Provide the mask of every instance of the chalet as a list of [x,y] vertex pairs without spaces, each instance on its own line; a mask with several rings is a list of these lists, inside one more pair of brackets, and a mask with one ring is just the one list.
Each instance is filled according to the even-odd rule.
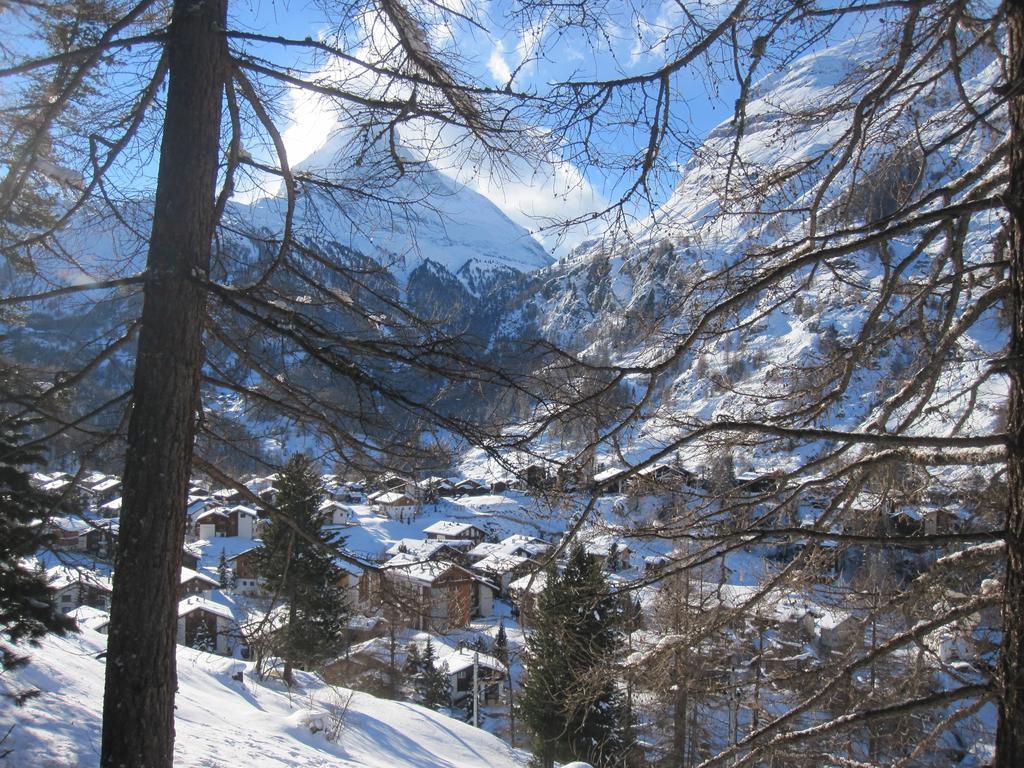
[[487,486],[480,482],[472,479],[466,479],[455,483],[454,490],[454,495],[466,495],[473,496],[486,494],[490,491]]
[[629,482],[627,478],[621,476],[627,471],[621,467],[611,467],[603,470],[595,474],[592,479],[594,487],[599,490],[603,495],[613,495],[622,494],[626,492]]
[[408,522],[415,518],[419,506],[416,500],[406,494],[388,491],[373,499],[374,507],[377,511],[391,519],[401,522]]
[[474,666],[476,666],[476,676],[481,705],[500,703],[503,685],[508,677],[507,670],[499,660],[489,655],[476,652],[471,649],[461,648],[450,654],[438,658],[438,666],[445,670],[450,683],[452,702],[455,706],[463,706],[472,700],[473,689]]
[[320,506],[318,511],[323,517],[325,524],[336,525],[351,525],[355,524],[355,516],[354,511],[351,506],[341,503],[334,499],[326,499]]
[[79,627],[85,627],[101,634],[108,635],[109,625],[109,613],[105,610],[83,605],[68,612],[67,615],[73,619]]
[[596,562],[604,569],[610,572],[615,572],[631,569],[630,559],[631,551],[627,544],[607,536],[601,536],[584,543],[584,550],[589,557]]
[[52,494],[59,494],[63,495],[71,491],[73,486],[73,479],[65,473],[55,473],[54,478],[48,482],[43,483],[39,489],[45,493]]
[[98,514],[110,518],[118,517],[120,516],[123,503],[122,497],[118,496],[110,501],[100,505],[97,510]]
[[233,591],[238,594],[253,596],[260,596],[264,593],[262,579],[258,575],[255,567],[254,558],[258,548],[252,547],[225,559],[231,569],[234,579]]
[[546,553],[550,549],[551,544],[540,539],[523,534],[514,534],[505,538],[499,543],[507,554],[516,554],[528,557],[535,558]]
[[381,570],[382,589],[392,588],[410,615],[405,616],[411,626],[427,631],[447,631],[453,628],[468,626],[472,617],[490,615],[493,610],[494,585],[480,579],[463,567],[450,563],[411,561],[408,555],[399,555],[385,563]]
[[385,553],[389,558],[401,554],[406,554],[418,560],[442,562],[451,562],[461,565],[466,565],[471,561],[467,553],[473,546],[473,542],[469,540],[440,540],[403,538],[387,549]]
[[419,495],[420,489],[418,484],[415,480],[393,473],[388,473],[377,480],[375,484],[378,489],[387,492],[402,494],[415,497]]
[[103,610],[109,610],[112,591],[112,583],[109,577],[101,576],[92,571],[68,566],[57,566],[47,571],[47,580],[54,593],[54,603],[63,614],[84,605]]
[[210,497],[223,504],[230,503],[240,498],[241,494],[236,488],[222,488],[212,492]]
[[470,562],[477,562],[491,555],[518,556],[534,559],[538,558],[548,551],[550,544],[534,537],[521,534],[513,534],[498,542],[482,542],[471,549],[468,553]]
[[[33,486],[41,490],[45,490],[49,487],[59,491],[72,481],[70,477],[67,473],[59,472],[48,473],[38,472],[30,474],[30,481]],[[64,485],[53,485],[59,481],[63,481]]]
[[277,474],[273,474],[263,477],[253,477],[245,483],[246,488],[256,495],[259,495],[266,491],[274,488],[277,478]]
[[91,526],[87,521],[79,517],[51,517],[48,521],[47,530],[54,536],[53,548],[68,551],[85,551],[87,544],[86,534]]
[[511,582],[507,590],[508,595],[513,603],[513,614],[524,626],[532,620],[536,606],[536,602],[546,585],[548,575],[546,571],[540,571],[527,574]]
[[921,509],[924,531],[928,535],[937,535],[961,532],[965,525],[967,516],[960,510],[955,511],[942,507],[926,507]]
[[211,540],[218,537],[234,537],[253,538],[256,534],[256,523],[259,517],[255,509],[242,505],[237,505],[227,508],[214,505],[204,502],[197,502],[198,511],[192,516],[194,536],[198,539]]
[[221,605],[197,596],[190,596],[178,603],[177,642],[188,647],[196,647],[208,642],[210,651],[225,655],[229,652],[228,640],[233,622],[233,617],[229,609]]
[[183,568],[197,569],[201,560],[201,552],[187,544],[183,546],[182,563]]
[[526,556],[495,553],[484,558],[470,566],[471,570],[497,585],[499,589],[499,596],[507,595],[509,586],[512,582],[538,567],[535,561]]
[[434,476],[424,479],[418,484],[422,495],[425,499],[454,495],[456,488],[456,483],[452,479]]
[[206,575],[192,569],[183,566],[181,570],[180,579],[180,594],[185,595],[204,595],[208,597],[211,590],[219,588],[220,585],[218,581]]
[[698,479],[696,473],[676,464],[658,463],[639,469],[630,483],[630,489],[634,492],[640,494],[652,494],[681,491],[685,487],[696,488]]
[[84,488],[90,487],[109,479],[111,476],[99,471],[90,471],[79,478],[79,485]]
[[91,522],[89,527],[84,534],[85,543],[83,551],[100,558],[108,558],[113,556],[119,526],[116,520],[105,520],[99,519]]
[[486,531],[470,523],[447,521],[439,521],[424,529],[423,533],[430,539],[446,541],[455,540],[469,540],[477,544],[484,541],[488,535]]
[[228,536],[236,536],[244,538],[253,538],[255,525],[258,518],[258,514],[256,510],[250,507],[242,505],[236,505],[226,510],[229,519],[228,524]]
[[108,558],[113,552],[118,527],[116,521],[107,519],[95,519],[91,520],[78,517],[55,517],[48,519],[47,530],[54,535],[53,548],[66,551],[87,553],[100,558]]
[[349,560],[344,560],[339,558],[334,561],[335,566],[341,570],[342,574],[337,585],[344,588],[348,605],[351,608],[366,607],[370,602],[373,594],[370,569]]
[[779,478],[772,474],[760,475],[755,472],[750,471],[737,474],[735,489],[737,492],[752,495],[758,495],[775,493],[779,488]]
[[121,496],[121,480],[115,477],[110,477],[84,489],[88,496],[91,497],[96,505],[101,505],[111,501]]
[[230,523],[230,517],[223,508],[211,508],[198,513],[193,519],[193,532],[196,539],[211,540],[217,537],[229,537]]

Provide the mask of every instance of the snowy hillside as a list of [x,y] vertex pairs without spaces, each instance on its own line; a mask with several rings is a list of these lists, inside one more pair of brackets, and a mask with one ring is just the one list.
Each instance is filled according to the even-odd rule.
[[[250,664],[178,647],[175,766],[190,768],[245,765],[253,768],[290,765],[383,768],[523,768],[529,758],[490,734],[416,705],[383,700],[361,693],[331,688],[312,675],[298,673],[298,688],[290,694],[277,682],[261,683],[252,677]],[[31,649],[32,663],[17,672],[5,672],[2,681],[6,691],[34,686],[42,693],[17,709],[5,698],[0,714],[0,733],[14,726],[3,748],[12,750],[6,765],[75,768],[98,765],[104,664],[98,656],[105,649],[105,637],[85,627],[79,637],[45,639],[39,648]],[[242,671],[242,682],[231,678]],[[326,736],[336,730],[334,741]]]
[[[808,55],[753,87],[740,139],[734,119],[717,127],[683,167],[675,193],[658,211],[628,231],[613,230],[533,277],[531,290],[505,311],[497,336],[509,340],[539,335],[597,362],[636,366],[663,366],[654,382],[634,375],[624,386],[628,398],[654,385],[656,395],[631,443],[641,456],[671,437],[680,417],[705,422],[722,419],[795,420],[805,425],[866,429],[894,423],[908,412],[897,400],[898,384],[913,371],[931,369],[927,357],[938,342],[940,288],[927,307],[913,292],[945,264],[947,242],[940,238],[915,251],[924,236],[919,229],[891,239],[881,247],[868,247],[792,270],[787,261],[815,226],[820,244],[845,243],[854,232],[938,187],[967,190],[989,184],[999,174],[990,157],[1002,137],[997,125],[965,130],[948,140],[949,126],[964,118],[955,83],[938,78],[908,113],[893,108],[876,130],[879,138],[860,149],[856,166],[839,164],[857,100],[875,81],[878,51],[858,40]],[[1007,336],[994,310],[973,316],[950,349],[935,391],[948,414],[972,410],[958,428],[973,432],[993,429],[1005,397],[1005,381],[983,376],[984,360],[998,354]],[[971,218],[962,245],[966,260],[984,270],[1002,221],[999,212],[984,211]],[[979,109],[986,106],[1000,71],[992,54],[980,53],[965,65],[965,87]],[[949,296],[960,314],[993,291],[988,276]],[[836,394],[829,407],[802,415],[806,399],[831,390]],[[760,281],[762,285],[709,320],[706,312]],[[925,412],[912,430],[932,434],[944,426]],[[868,364],[847,353],[847,370],[833,358],[858,344]],[[825,102],[839,105],[824,117],[814,111]],[[968,401],[962,393],[980,379],[975,399]],[[927,198],[916,204],[926,211],[936,204]],[[688,340],[685,355],[676,350],[682,339]],[[812,226],[809,210],[819,211]]]

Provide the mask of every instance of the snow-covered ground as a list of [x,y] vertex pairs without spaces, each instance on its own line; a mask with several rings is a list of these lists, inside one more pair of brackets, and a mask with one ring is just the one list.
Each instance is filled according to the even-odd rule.
[[[251,673],[251,664],[178,647],[175,766],[200,768],[277,766],[399,768],[519,768],[528,765],[529,756],[486,732],[416,705],[379,699],[366,694],[328,686],[312,674],[298,673],[298,686],[289,694],[279,681],[259,682]],[[5,691],[36,687],[42,694],[16,708],[7,697],[0,698],[0,736],[14,726],[2,748],[13,750],[4,764],[18,766],[89,768],[99,764],[104,662],[96,657],[105,647],[105,637],[85,627],[79,636],[44,639],[39,648],[29,649],[33,661],[25,668],[2,675],[0,683]],[[337,738],[331,742],[319,728],[332,729],[340,724]],[[243,682],[231,679],[242,670]]]

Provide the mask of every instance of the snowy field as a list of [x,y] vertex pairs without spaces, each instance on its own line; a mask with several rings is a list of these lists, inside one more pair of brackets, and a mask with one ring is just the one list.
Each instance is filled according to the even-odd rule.
[[[184,768],[255,768],[272,766],[402,768],[525,768],[530,758],[490,734],[416,705],[383,700],[365,694],[327,686],[315,676],[297,672],[297,689],[290,694],[279,681],[259,682],[250,674],[251,664],[179,647],[175,765]],[[13,750],[3,763],[10,766],[87,768],[99,765],[100,736],[104,662],[96,657],[105,649],[105,636],[85,628],[78,637],[45,639],[39,648],[31,649],[32,664],[0,678],[4,692],[34,687],[42,692],[19,709],[5,696],[0,704],[0,736],[14,726],[0,751]],[[331,742],[325,732],[336,730],[338,736]],[[231,677],[242,670],[242,683]]]

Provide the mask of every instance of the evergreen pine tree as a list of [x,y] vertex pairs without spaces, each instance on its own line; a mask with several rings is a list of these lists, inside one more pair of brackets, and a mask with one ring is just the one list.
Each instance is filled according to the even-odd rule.
[[411,643],[408,647],[407,656],[403,669],[405,673],[411,676],[415,676],[421,673],[422,664],[418,645],[415,643]]
[[231,586],[231,574],[228,567],[226,557],[226,553],[223,547],[219,557],[218,572],[220,590],[228,590]]
[[550,768],[556,760],[585,760],[597,766],[621,765],[626,751],[623,702],[610,671],[620,647],[620,637],[616,628],[619,612],[599,566],[578,546],[573,549],[562,575],[550,571],[536,611],[535,629],[526,642],[526,674],[519,700],[520,713],[535,737],[535,751],[546,768]]
[[422,656],[420,686],[422,703],[429,708],[435,710],[443,706],[451,706],[451,688],[445,668],[437,666],[435,650],[429,637]]
[[339,584],[343,574],[335,564],[327,546],[340,544],[323,531],[323,516],[319,510],[324,494],[321,478],[312,461],[302,453],[290,458],[279,474],[277,504],[278,513],[273,516],[263,536],[263,545],[254,558],[257,570],[266,581],[267,590],[282,596],[288,605],[288,618],[280,633],[278,652],[284,660],[283,678],[291,685],[293,667],[297,664],[312,668],[326,661],[343,647],[348,610],[344,590]]
[[191,646],[193,649],[209,653],[215,652],[216,648],[216,642],[214,637],[211,633],[208,625],[206,621],[202,619],[199,624]]
[[509,657],[508,640],[503,621],[499,624],[499,628],[494,640],[493,649],[493,655],[498,660],[508,669],[509,665]]
[[[44,532],[44,522],[51,500],[31,486],[25,466],[41,463],[41,456],[20,447],[23,437],[21,424],[0,415],[0,632],[13,642],[24,640],[34,643],[47,632],[62,634],[76,630],[75,621],[59,612],[54,603],[54,592],[48,584],[43,569],[26,566],[25,561],[52,541]],[[29,663],[29,657],[4,644],[0,644],[0,673],[20,668]],[[36,688],[16,689],[6,685],[0,696],[19,706],[40,693]],[[0,760],[10,752],[0,749]]]
[[31,486],[26,466],[41,463],[40,454],[20,448],[24,425],[0,415],[0,631],[13,642],[25,639],[33,642],[48,632],[64,634],[75,629],[74,621],[60,613],[54,603],[53,591],[47,583],[44,572],[25,565],[24,561],[51,543],[52,538],[44,533],[44,522],[52,500]]

